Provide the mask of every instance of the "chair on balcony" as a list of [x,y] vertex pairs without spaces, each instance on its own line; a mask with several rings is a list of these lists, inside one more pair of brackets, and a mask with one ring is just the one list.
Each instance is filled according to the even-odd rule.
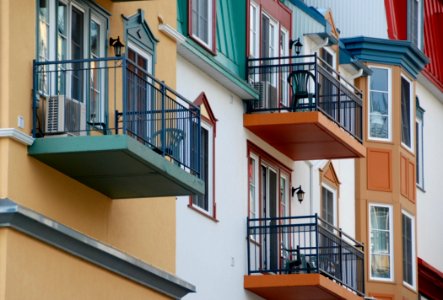
[[288,82],[291,87],[292,95],[291,111],[309,111],[314,110],[315,106],[315,90],[313,93],[311,90],[315,83],[315,77],[310,71],[306,70],[295,70],[290,73],[287,79]]
[[150,143],[154,146],[154,151],[162,155],[162,131],[165,135],[165,139],[164,154],[170,156],[176,161],[180,161],[181,147],[185,137],[185,134],[183,130],[175,128],[165,128],[167,129],[157,131],[152,135],[150,139]]

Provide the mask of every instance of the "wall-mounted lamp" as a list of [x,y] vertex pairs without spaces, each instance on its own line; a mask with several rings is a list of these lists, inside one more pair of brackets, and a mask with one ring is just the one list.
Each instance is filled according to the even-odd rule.
[[297,198],[300,203],[303,201],[305,193],[302,189],[301,184],[300,186],[296,188],[292,187],[292,196],[293,198],[295,193],[297,194]]
[[300,38],[295,39],[297,40],[290,40],[289,48],[291,49],[294,45],[295,51],[295,52],[298,56],[300,54],[301,50],[301,49],[303,46],[304,45],[300,42]]
[[111,45],[114,49],[114,53],[116,57],[120,57],[122,54],[122,49],[124,46],[124,45],[120,40],[119,36],[115,39],[111,37],[110,40],[110,47]]

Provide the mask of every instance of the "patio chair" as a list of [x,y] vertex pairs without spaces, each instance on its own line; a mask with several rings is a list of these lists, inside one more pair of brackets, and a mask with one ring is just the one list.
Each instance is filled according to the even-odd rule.
[[288,82],[291,87],[292,95],[291,111],[312,111],[315,107],[315,92],[310,91],[311,87],[315,82],[315,77],[310,71],[306,70],[295,70],[290,73],[287,79]]

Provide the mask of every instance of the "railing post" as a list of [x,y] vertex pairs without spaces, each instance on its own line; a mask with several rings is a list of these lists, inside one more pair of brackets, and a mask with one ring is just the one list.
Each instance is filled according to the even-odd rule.
[[36,70],[37,70],[36,64],[36,60],[33,60],[33,84],[32,95],[33,101],[32,105],[33,111],[33,123],[32,134],[33,138],[36,138],[37,115],[37,74]]
[[166,142],[166,130],[165,101],[166,89],[165,82],[161,81],[160,85],[161,93],[161,151],[163,156],[165,156],[166,146],[165,148]]
[[316,212],[314,216],[315,218],[315,241],[316,255],[316,259],[317,273],[320,273],[319,264],[319,240],[318,223],[318,215]]
[[342,282],[344,281],[343,270],[343,259],[342,254],[343,256],[342,249],[342,230],[343,229],[339,228],[339,239],[340,243],[339,248],[339,270],[340,278],[339,278]]
[[247,244],[247,252],[248,252],[247,256],[248,262],[247,260],[248,271],[248,275],[252,274],[251,273],[250,252],[250,235],[249,230],[250,232],[249,223],[249,217],[247,217],[247,222],[246,226],[247,232],[246,230],[247,234],[246,238]]
[[338,102],[337,106],[338,106],[337,116],[337,120],[339,124],[344,125],[342,124],[341,123],[341,82],[340,75],[338,72],[337,76],[338,82],[338,97],[337,102]]
[[[317,53],[314,53],[314,80],[315,98],[315,111],[318,111],[319,93],[318,89],[319,85],[318,78],[318,70],[317,66],[318,62]],[[316,220],[317,218],[317,213],[316,215]]]
[[[122,79],[123,83],[122,94],[122,106],[123,110],[122,119],[122,126],[123,134],[126,134],[126,129],[127,123],[126,125],[127,113],[127,102],[130,100],[126,98],[128,94],[127,91],[127,85],[128,81],[127,74],[128,74],[127,69],[127,64],[126,57],[125,57],[123,58],[122,59]],[[118,127],[118,124],[116,124],[116,127]]]

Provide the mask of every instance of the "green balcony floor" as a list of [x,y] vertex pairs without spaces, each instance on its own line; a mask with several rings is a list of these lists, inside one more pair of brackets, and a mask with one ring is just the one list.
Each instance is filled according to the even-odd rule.
[[125,135],[103,136],[71,136],[38,138],[28,150],[29,155],[44,163],[113,199],[170,196],[178,196],[204,193],[204,181],[184,170],[159,154],[130,137]]

